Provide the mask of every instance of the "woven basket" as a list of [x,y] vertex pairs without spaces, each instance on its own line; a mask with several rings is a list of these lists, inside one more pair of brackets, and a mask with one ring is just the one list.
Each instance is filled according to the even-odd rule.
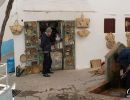
[[85,18],[84,15],[80,15],[82,16],[80,18],[76,18],[76,24],[77,28],[88,28],[89,27],[90,19],[89,18]]
[[23,26],[19,24],[18,20],[16,20],[13,25],[14,26],[10,26],[10,31],[11,29],[12,34],[16,35],[20,35],[21,34],[23,30]]
[[22,54],[20,57],[20,61],[23,63],[25,63],[27,60],[27,58],[25,54]]
[[77,31],[77,34],[81,37],[86,37],[91,33],[87,30],[85,29],[81,29],[83,30]]

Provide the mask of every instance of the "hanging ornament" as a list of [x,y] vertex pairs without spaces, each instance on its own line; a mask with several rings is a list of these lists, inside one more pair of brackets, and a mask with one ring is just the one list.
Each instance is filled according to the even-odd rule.
[[107,33],[105,37],[106,41],[106,45],[108,49],[112,49],[115,45],[116,44],[115,39],[115,38],[114,34],[110,33]]
[[90,19],[89,18],[85,18],[83,14],[82,14],[80,18],[76,18],[76,24],[77,28],[88,28],[89,27]]
[[10,27],[11,32],[15,35],[20,35],[21,34],[23,30],[23,26],[19,24],[18,20],[15,20],[14,24],[11,26]]
[[82,17],[76,18],[76,26],[78,30],[77,33],[80,37],[87,37],[90,33],[89,29],[88,31],[90,20],[89,18],[85,18],[83,14],[80,16]]
[[[13,35],[20,35],[21,34],[23,30],[23,26],[21,25],[20,24],[18,20],[18,11],[16,11],[15,16],[16,14],[16,19],[13,25],[9,27],[11,28],[10,29]],[[16,0],[16,10],[18,9],[18,5],[17,7],[18,1]]]
[[81,37],[87,37],[90,33],[87,29],[83,29],[78,31],[77,30],[77,34]]

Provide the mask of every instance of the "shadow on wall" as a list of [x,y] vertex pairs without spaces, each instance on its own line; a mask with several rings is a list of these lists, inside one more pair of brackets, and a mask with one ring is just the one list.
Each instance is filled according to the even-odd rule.
[[14,41],[15,40],[11,39],[7,41],[4,41],[2,44],[1,56],[2,54],[2,62],[6,62],[8,58],[13,57],[14,57]]

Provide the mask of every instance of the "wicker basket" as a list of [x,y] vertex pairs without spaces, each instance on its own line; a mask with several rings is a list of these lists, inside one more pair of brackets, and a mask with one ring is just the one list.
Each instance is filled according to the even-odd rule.
[[22,54],[20,57],[20,61],[23,63],[25,63],[27,60],[27,58],[25,54]]
[[90,33],[87,29],[83,29],[79,31],[77,31],[77,34],[81,37],[87,37]]
[[82,16],[80,18],[76,18],[76,24],[77,28],[88,28],[89,27],[90,19],[89,18],[85,18],[84,15],[80,15]]
[[23,30],[23,26],[19,24],[18,20],[16,20],[13,25],[14,26],[10,26],[10,28],[11,32],[15,35],[20,35],[21,34]]

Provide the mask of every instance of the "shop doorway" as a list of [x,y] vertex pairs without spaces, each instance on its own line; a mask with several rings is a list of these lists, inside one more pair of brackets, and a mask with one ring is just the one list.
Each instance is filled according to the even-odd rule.
[[[51,58],[52,56],[52,70],[57,70],[64,69],[63,62],[63,38],[61,30],[61,21],[41,21],[37,22],[39,23],[39,35],[40,33],[39,37],[40,36],[45,33],[46,29],[49,27],[51,27],[52,31],[52,34],[50,38],[51,43],[52,47]],[[43,55],[42,53],[41,55]]]
[[[29,22],[25,22],[25,45],[26,52],[28,48],[33,49],[35,49],[31,51],[35,51],[35,55],[32,55],[31,52],[29,53],[30,57],[28,61],[28,64],[42,64],[43,60],[44,60],[43,57],[44,56],[40,47],[37,41],[36,40],[40,38],[41,34],[45,32],[46,28],[51,27],[52,29],[52,34],[50,38],[52,46],[53,46],[51,56],[52,54],[52,61],[53,61],[52,65],[52,69],[55,70],[60,70],[67,69],[65,70],[75,69],[75,22],[73,21],[62,21],[56,20],[58,21],[40,21],[34,22],[36,21]],[[28,56],[27,52],[26,53]],[[31,57],[31,61],[30,59]],[[33,43],[34,42],[36,43]]]

